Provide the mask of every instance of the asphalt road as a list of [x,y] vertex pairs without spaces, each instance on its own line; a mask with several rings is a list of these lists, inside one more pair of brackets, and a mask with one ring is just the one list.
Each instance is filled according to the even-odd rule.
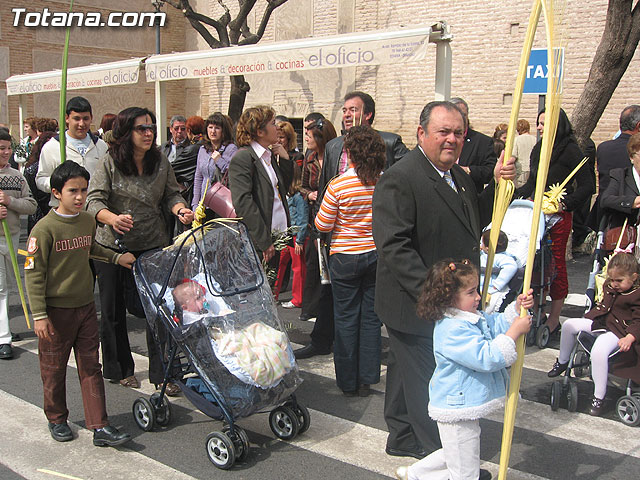
[[[355,480],[393,477],[396,466],[412,463],[408,459],[389,457],[384,452],[386,430],[383,414],[387,338],[383,338],[383,362],[382,381],[368,398],[345,398],[335,386],[332,357],[328,355],[298,362],[304,382],[297,391],[298,400],[310,409],[312,421],[310,430],[290,442],[278,441],[268,427],[268,414],[259,414],[237,422],[247,431],[251,444],[248,460],[227,471],[218,470],[209,461],[205,452],[205,439],[208,434],[221,428],[221,423],[210,419],[198,411],[183,397],[172,398],[172,419],[169,425],[144,433],[135,425],[131,411],[134,400],[141,396],[149,396],[154,390],[145,377],[147,363],[143,320],[130,318],[130,338],[135,353],[137,376],[144,382],[140,390],[127,389],[117,384],[105,383],[111,423],[133,434],[133,441],[119,449],[93,447],[90,433],[85,428],[79,389],[73,358],[69,364],[67,386],[71,425],[78,435],[72,442],[60,444],[50,439],[42,409],[42,386],[39,374],[36,338],[26,328],[19,304],[12,301],[10,312],[12,329],[24,338],[16,344],[16,359],[0,362],[0,431],[4,437],[0,444],[0,479],[53,479],[57,478],[162,479],[301,479],[324,480],[334,478]],[[557,338],[553,337],[548,349],[528,348],[510,466],[509,479],[636,479],[640,468],[640,438],[636,429],[622,425],[613,410],[618,390],[610,389],[606,413],[601,419],[586,415],[592,388],[588,380],[578,381],[580,394],[578,413],[569,413],[563,408],[553,413],[548,405],[551,382],[546,375],[556,355]],[[482,437],[481,457],[483,466],[496,474],[499,461],[502,425],[501,413],[481,421]],[[582,314],[581,295],[585,290],[590,264],[588,257],[580,257],[569,263],[571,302],[563,311],[565,318]],[[297,321],[299,310],[285,310],[279,307],[279,315],[288,328],[291,341],[298,345],[306,342],[313,323]],[[283,294],[280,300],[289,300],[288,294]]]

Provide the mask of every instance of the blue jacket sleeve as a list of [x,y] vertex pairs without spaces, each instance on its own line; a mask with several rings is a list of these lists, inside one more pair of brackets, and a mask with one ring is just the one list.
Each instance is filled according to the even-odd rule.
[[[478,372],[495,372],[507,367],[508,364],[503,353],[503,349],[496,339],[490,340],[486,339],[479,327],[468,322],[452,321],[449,325],[446,336],[442,341],[440,354],[451,361]],[[504,339],[504,335],[499,338]]]

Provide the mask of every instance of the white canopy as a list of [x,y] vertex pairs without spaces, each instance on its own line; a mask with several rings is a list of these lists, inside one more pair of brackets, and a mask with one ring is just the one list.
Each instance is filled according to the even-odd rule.
[[[102,64],[97,64],[67,69],[67,90],[105,87],[137,83],[140,69],[144,57]],[[60,91],[62,70],[55,70],[45,72],[12,76],[6,79],[7,95],[19,95]]]
[[[398,64],[425,61],[428,43],[436,43],[435,100],[444,100],[450,98],[451,70],[451,50],[449,44],[452,38],[448,25],[443,21],[433,25],[389,31],[376,31],[253,45],[231,47],[151,56],[144,61],[147,81],[156,83],[156,112],[159,132],[163,135],[165,131],[165,95],[164,82],[173,80],[192,79],[218,76],[278,73],[294,71],[387,64]],[[165,140],[159,136],[158,141]]]
[[146,73],[147,81],[164,81],[219,76],[270,73],[279,73],[293,71],[403,63],[423,61],[426,57],[428,45],[432,31],[431,26],[393,31],[379,31],[305,39],[265,44],[241,46],[152,56],[146,62]]
[[[425,26],[389,31],[376,31],[271,43],[159,55],[68,69],[67,86],[68,90],[132,84],[137,82],[141,65],[145,65],[147,81],[156,84],[156,113],[158,124],[158,142],[164,141],[166,108],[164,81],[232,75],[278,73],[292,71],[388,64],[398,64],[425,61],[428,43],[436,43],[435,100],[444,100],[450,98],[451,70],[452,62],[450,44],[452,37],[446,22],[439,22],[429,27]],[[60,90],[61,70],[11,76],[6,81],[8,95],[20,95],[20,125],[22,125],[26,108],[25,95]]]

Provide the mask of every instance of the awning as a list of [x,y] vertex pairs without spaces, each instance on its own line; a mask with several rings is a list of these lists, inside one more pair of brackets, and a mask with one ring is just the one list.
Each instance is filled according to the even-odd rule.
[[[67,90],[94,88],[138,83],[139,71],[144,57],[122,61],[71,68],[67,72]],[[18,95],[33,94],[59,91],[61,83],[61,70],[41,72],[22,75],[15,75],[6,79],[7,95]]]
[[340,68],[373,65],[418,62],[425,60],[432,27],[421,27],[391,31],[380,31],[297,40],[256,45],[241,46],[162,55],[154,55],[148,58],[145,63],[147,81],[151,82],[221,76],[273,73],[330,68]]

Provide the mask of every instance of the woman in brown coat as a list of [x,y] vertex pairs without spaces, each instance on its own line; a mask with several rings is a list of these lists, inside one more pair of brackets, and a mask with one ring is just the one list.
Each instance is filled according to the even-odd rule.
[[548,376],[553,377],[560,375],[567,367],[576,336],[581,331],[605,330],[595,341],[591,351],[591,369],[595,388],[590,411],[591,415],[599,415],[602,411],[607,385],[609,355],[619,348],[613,373],[640,383],[640,343],[640,286],[639,277],[640,269],[633,254],[623,252],[615,254],[608,264],[606,281],[604,285],[604,298],[582,318],[572,318],[564,322],[562,330],[559,356]]

